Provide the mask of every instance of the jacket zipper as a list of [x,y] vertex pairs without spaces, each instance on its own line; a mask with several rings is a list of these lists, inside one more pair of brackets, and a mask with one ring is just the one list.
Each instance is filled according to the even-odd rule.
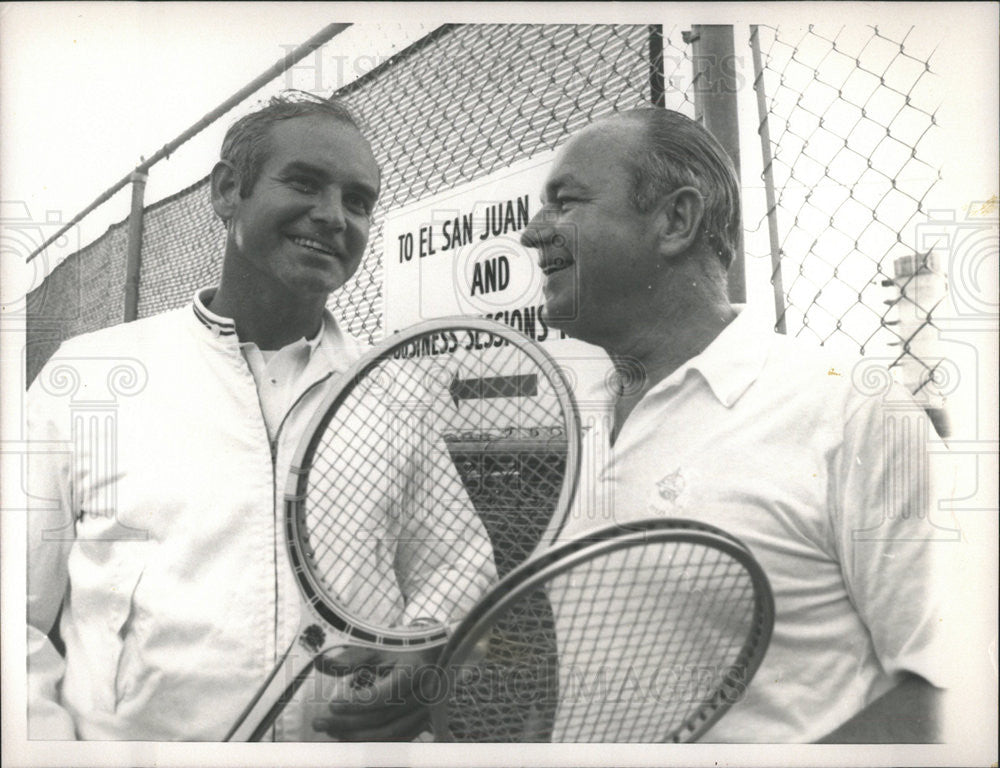
[[[257,385],[249,366],[241,352],[240,358],[253,383],[264,433],[267,438],[271,461],[271,477],[272,483],[271,494],[272,526],[272,558],[274,563],[273,588],[275,599],[273,618],[273,646],[277,655],[278,649],[279,580],[278,571],[279,556],[278,549],[278,539],[285,534],[280,530],[275,530],[274,521],[278,512],[276,499],[277,495],[277,459],[278,445],[282,429],[291,414],[306,395],[333,375],[332,371],[306,387],[285,412],[272,439],[267,433],[267,426],[263,416],[264,410]],[[276,739],[277,729],[277,719],[270,729],[272,742]],[[273,663],[278,663],[276,657]]]
[[[288,418],[307,394],[333,376],[332,371],[307,386],[286,410],[275,431],[273,439],[268,440],[271,457],[272,470],[271,474],[272,484],[271,500],[272,508],[272,522],[277,517],[283,517],[284,512],[278,509],[277,498],[277,459],[278,445],[282,430]],[[279,602],[279,577],[278,572],[279,562],[278,541],[284,534],[280,524],[272,537],[272,554],[274,565],[274,590],[275,600],[273,626],[275,652],[278,653],[278,639],[279,629],[278,624]],[[270,728],[272,742],[277,739],[278,718]],[[258,401],[263,419],[263,408],[258,392]]]

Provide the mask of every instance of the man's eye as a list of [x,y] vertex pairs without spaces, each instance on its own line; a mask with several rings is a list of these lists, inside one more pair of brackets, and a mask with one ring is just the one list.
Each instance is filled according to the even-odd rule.
[[353,212],[365,215],[371,214],[371,206],[368,200],[364,196],[356,194],[346,194],[344,197],[344,204]]
[[318,191],[319,187],[315,182],[310,179],[302,177],[294,177],[287,180],[289,185],[294,189],[305,194],[313,194]]

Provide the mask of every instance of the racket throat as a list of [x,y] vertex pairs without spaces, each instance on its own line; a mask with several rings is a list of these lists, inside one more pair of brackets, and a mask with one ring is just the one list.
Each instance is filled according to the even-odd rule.
[[[308,659],[303,661],[301,656],[292,652],[301,641],[305,645],[308,641],[304,639],[306,632],[301,632],[251,701],[243,711],[223,740],[253,742],[262,740],[277,718],[302,685],[313,669],[313,657],[316,651],[311,651]],[[294,671],[294,676],[288,682],[288,674]]]

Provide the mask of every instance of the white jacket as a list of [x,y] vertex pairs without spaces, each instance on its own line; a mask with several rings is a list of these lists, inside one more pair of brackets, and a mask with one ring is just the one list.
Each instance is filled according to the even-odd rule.
[[[151,318],[98,331],[65,342],[35,380],[28,395],[29,435],[38,450],[29,464],[28,588],[29,738],[163,740],[220,740],[295,636],[299,621],[299,596],[287,559],[281,526],[282,502],[290,459],[323,394],[364,351],[328,314],[320,347],[313,354],[273,445],[269,443],[254,380],[241,352],[232,322],[210,315],[196,297],[194,304]],[[391,530],[382,525],[380,539],[370,538],[370,556],[345,559],[343,584],[359,569],[377,567],[404,612],[424,616],[434,611],[431,597],[399,596],[392,568],[396,544]],[[275,740],[315,740],[309,723],[325,709],[323,680],[307,682],[273,728]],[[486,586],[495,576],[484,533],[462,554],[477,564],[465,577]],[[47,638],[61,607],[65,661]],[[447,569],[446,551],[422,559]],[[433,592],[437,578],[430,572],[423,585],[408,588]],[[433,521],[423,521],[421,540],[433,539]]]

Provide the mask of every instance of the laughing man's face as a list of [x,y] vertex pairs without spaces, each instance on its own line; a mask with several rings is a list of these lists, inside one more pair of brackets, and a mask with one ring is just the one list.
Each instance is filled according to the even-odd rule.
[[641,138],[641,127],[626,121],[593,124],[572,137],[558,153],[543,190],[543,208],[532,220],[521,237],[523,246],[539,249],[539,263],[545,275],[545,321],[575,337],[598,345],[620,324],[634,321],[644,299],[656,286],[661,265],[656,256],[656,238],[652,225],[652,214],[639,213],[629,197],[634,181],[628,160]]

